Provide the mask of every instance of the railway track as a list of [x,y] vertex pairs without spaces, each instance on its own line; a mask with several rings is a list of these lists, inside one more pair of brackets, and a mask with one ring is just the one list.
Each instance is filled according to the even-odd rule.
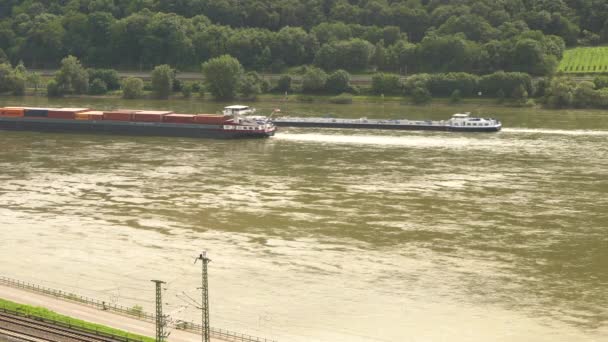
[[6,313],[0,312],[0,333],[5,332],[5,335],[22,341],[35,342],[47,341],[52,342],[115,342],[120,341],[125,342],[127,338],[114,338],[89,332],[66,326],[46,322],[32,318],[19,316]]

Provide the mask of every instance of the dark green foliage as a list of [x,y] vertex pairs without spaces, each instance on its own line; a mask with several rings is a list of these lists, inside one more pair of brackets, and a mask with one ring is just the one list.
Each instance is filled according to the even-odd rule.
[[339,94],[344,93],[348,91],[350,87],[350,74],[343,70],[337,70],[329,75],[326,82],[325,87],[329,93],[335,94]]
[[0,48],[0,64],[4,63],[8,63],[9,62],[8,58],[3,49]]
[[461,92],[459,89],[455,89],[450,96],[450,102],[453,103],[458,103],[462,101],[462,97]]
[[371,89],[374,94],[378,95],[382,94],[387,95],[394,95],[402,93],[402,86],[398,75],[391,74],[377,73],[372,76],[372,84]]
[[317,92],[321,92],[325,87],[327,79],[327,74],[322,70],[318,68],[314,67],[309,67],[305,73],[302,77],[302,88],[303,92],[313,93]]
[[421,87],[415,87],[411,93],[412,98],[412,102],[415,104],[425,104],[431,101],[432,99],[431,93],[430,93],[428,89]]
[[61,88],[57,82],[56,80],[50,80],[47,84],[47,96],[50,97],[58,97],[63,96],[63,93]]
[[261,93],[261,89],[259,81],[251,74],[247,74],[243,76],[239,83],[239,92],[242,97],[250,100],[255,99],[257,95]]
[[96,95],[101,95],[107,93],[108,89],[106,83],[102,80],[98,78],[95,78],[91,83],[89,87],[89,94]]
[[172,84],[172,91],[175,92],[182,92],[183,82],[175,77],[175,73],[174,72],[174,76]]
[[461,72],[454,72],[456,73],[438,74],[434,74],[430,76],[427,86],[433,96],[451,96],[457,89],[462,96],[473,96],[479,91],[478,88],[479,76]]
[[130,77],[125,79],[122,84],[123,98],[128,99],[134,99],[139,98],[143,96],[144,86],[144,81],[139,78]]
[[[335,0],[268,1],[198,0],[170,1],[162,0],[114,1],[105,0],[85,1],[46,1],[0,1],[0,48],[7,56],[0,53],[0,62],[23,60],[28,67],[56,68],[63,57],[72,54],[91,67],[149,70],[156,65],[166,64],[182,69],[194,67],[212,58],[228,54],[234,56],[249,70],[270,70],[281,73],[287,66],[315,64],[327,70],[344,69],[350,71],[367,70],[374,66],[381,70],[409,75],[413,73],[461,72],[485,74],[501,70],[527,72],[536,75],[551,75],[566,45],[608,43],[608,8],[602,0],[524,0],[493,1],[485,0],[448,1],[444,0],[385,1]],[[96,78],[102,79],[111,91],[119,85],[101,77],[90,77],[91,82]]]
[[506,73],[501,71],[488,75],[484,76],[479,79],[479,88],[483,96],[495,96],[500,89],[506,94],[512,94],[515,89],[521,85],[529,95],[535,93],[532,84],[532,78],[528,74],[516,72]]
[[291,91],[292,78],[288,75],[281,75],[277,83],[277,85],[275,89],[280,92],[286,92]]
[[202,67],[202,71],[205,78],[206,89],[210,91],[216,99],[228,100],[233,98],[236,94],[239,81],[243,72],[243,68],[237,59],[228,55],[223,55],[203,63]]
[[156,98],[163,99],[167,99],[171,93],[173,89],[173,85],[174,75],[175,71],[168,65],[158,65],[152,72],[151,77],[152,89]]
[[595,77],[593,82],[594,84],[596,89],[599,89],[608,88],[608,76],[599,76]]
[[96,78],[102,81],[106,84],[107,90],[116,90],[120,89],[120,78],[116,70],[110,69],[89,69],[87,70],[89,77],[89,81],[92,83]]
[[504,102],[506,96],[503,90],[501,89],[500,88],[496,94],[497,102],[499,104]]
[[[183,84],[181,87],[181,91],[184,98],[190,98],[192,95],[193,89],[193,85],[191,84]],[[200,91],[200,88],[199,89]]]
[[60,89],[60,94],[83,94],[87,93],[89,85],[89,77],[87,72],[76,57],[72,56],[68,56],[62,60],[60,69],[55,75],[55,80],[57,85]]

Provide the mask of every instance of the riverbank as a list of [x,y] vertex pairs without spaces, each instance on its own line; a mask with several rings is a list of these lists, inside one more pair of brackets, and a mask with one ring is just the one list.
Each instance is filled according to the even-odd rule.
[[[107,328],[111,331],[117,331],[122,330],[125,334],[128,330],[135,338],[140,336],[146,341],[154,341],[154,338],[148,338],[144,336],[153,336],[155,331],[155,326],[152,321],[148,322],[110,312],[97,309],[77,303],[63,300],[0,284],[0,307],[21,307],[20,311],[30,308],[37,313],[41,313],[46,317],[58,320],[75,319],[69,321],[75,325],[82,323],[87,327]],[[171,329],[171,342],[196,342],[200,341],[200,334],[196,334],[181,330]],[[224,339],[212,338],[212,341],[225,341]]]
[[82,320],[69,316],[59,314],[46,308],[38,306],[34,306],[18,303],[1,298],[0,299],[0,308],[12,312],[17,312],[22,315],[30,317],[38,318],[54,322],[69,324],[70,326],[83,329],[87,331],[98,332],[124,338],[130,338],[146,342],[155,342],[154,338],[127,332],[123,330],[111,328],[111,327]]

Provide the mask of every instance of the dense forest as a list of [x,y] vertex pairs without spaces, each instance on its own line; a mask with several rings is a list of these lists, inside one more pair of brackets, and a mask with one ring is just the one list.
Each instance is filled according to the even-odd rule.
[[211,58],[226,54],[236,57],[247,70],[280,72],[291,66],[314,64],[326,70],[345,69],[352,72],[378,70],[408,74],[420,72],[463,72],[486,74],[501,70],[526,72],[537,76],[552,73],[567,46],[603,44],[608,42],[608,2],[604,0],[249,0],[0,0],[0,59],[7,59],[15,65],[21,60],[28,68],[56,67],[64,56],[74,55],[87,66],[132,69],[150,69],[154,66],[165,63],[183,70],[200,70],[201,63]]

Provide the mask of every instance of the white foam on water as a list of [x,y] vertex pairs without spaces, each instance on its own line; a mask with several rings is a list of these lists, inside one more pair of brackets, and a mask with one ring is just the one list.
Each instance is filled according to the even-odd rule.
[[332,134],[308,133],[299,134],[285,133],[278,133],[274,138],[279,140],[320,143],[349,144],[392,146],[422,148],[431,148],[435,147],[450,148],[485,148],[504,145],[504,141],[496,139],[483,139],[445,134],[441,135],[409,135],[405,136],[383,135],[354,135]]
[[571,130],[549,129],[542,129],[520,128],[503,128],[502,132],[508,133],[545,134],[567,135],[588,136],[608,136],[608,130]]

